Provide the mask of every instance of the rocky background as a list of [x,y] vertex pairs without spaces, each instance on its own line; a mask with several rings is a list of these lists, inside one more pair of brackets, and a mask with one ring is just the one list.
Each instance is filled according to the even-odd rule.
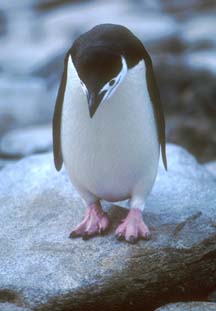
[[[216,0],[93,0],[89,1],[67,0],[0,0],[0,170],[0,249],[0,310],[5,311],[50,311],[95,310],[95,306],[103,310],[119,310],[170,311],[199,311],[216,310],[216,229],[216,78]],[[116,223],[125,213],[125,209],[115,206],[108,210],[111,217],[117,217],[107,237],[94,239],[88,242],[68,240],[68,235],[73,225],[81,219],[84,211],[82,203],[68,181],[64,171],[58,175],[54,169],[52,159],[51,121],[65,53],[77,36],[97,24],[106,22],[119,23],[127,26],[141,39],[152,56],[164,106],[166,119],[167,141],[185,147],[203,165],[199,165],[193,156],[182,148],[168,144],[169,173],[165,173],[161,166],[155,187],[150,197],[146,217],[153,234],[153,240],[132,246],[115,241],[113,233]]]
[[216,0],[117,0],[72,1],[68,0],[25,0],[19,1],[1,0],[0,7],[0,139],[0,165],[2,166],[10,160],[35,152],[41,152],[51,148],[51,136],[48,128],[51,122],[57,89],[63,66],[63,60],[65,53],[77,36],[96,24],[107,22],[118,23],[125,25],[132,29],[144,43],[152,56],[164,106],[167,124],[167,140],[183,146],[193,154],[201,162],[212,161],[216,159],[216,106],[215,102],[216,94],[216,21],[215,17],[216,9]]

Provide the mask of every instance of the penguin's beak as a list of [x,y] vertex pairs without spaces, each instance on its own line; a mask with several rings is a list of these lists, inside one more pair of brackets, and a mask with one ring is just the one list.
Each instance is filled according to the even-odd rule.
[[93,117],[99,105],[100,104],[103,97],[102,97],[100,93],[100,95],[96,94],[98,93],[90,92],[87,97],[88,101],[89,113],[91,118]]

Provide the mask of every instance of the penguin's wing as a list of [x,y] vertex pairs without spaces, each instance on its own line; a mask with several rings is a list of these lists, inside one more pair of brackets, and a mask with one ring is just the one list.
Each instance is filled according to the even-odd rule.
[[157,129],[159,142],[161,146],[161,152],[164,165],[164,166],[167,171],[166,145],[165,130],[165,121],[162,104],[161,102],[159,90],[154,73],[152,62],[150,57],[146,51],[145,52],[144,59],[146,66],[146,70],[147,86],[153,106],[154,110],[154,113],[157,124]]
[[67,53],[64,63],[64,68],[61,81],[58,92],[55,107],[53,119],[53,146],[54,160],[55,166],[58,171],[61,169],[63,161],[61,146],[61,126],[62,110],[63,104],[66,85],[67,75],[67,69],[68,59],[69,53]]

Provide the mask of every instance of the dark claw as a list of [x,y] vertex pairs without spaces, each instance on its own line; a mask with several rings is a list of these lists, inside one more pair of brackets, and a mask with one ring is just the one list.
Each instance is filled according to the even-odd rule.
[[87,240],[91,237],[90,236],[86,231],[82,237],[83,240]]
[[101,236],[105,235],[106,231],[107,230],[100,230],[99,233]]
[[107,229],[100,230],[99,234],[103,236],[106,235],[109,230],[109,227],[105,228]]
[[98,233],[90,233],[90,234],[87,232],[86,232],[82,235],[82,239],[85,240],[85,241],[90,239],[98,235],[96,234]]
[[134,244],[136,243],[138,239],[136,237],[132,236],[131,235],[128,241],[129,243]]
[[145,236],[145,237],[142,238],[145,240],[150,240],[152,236],[151,237],[151,233],[147,233]]
[[108,216],[108,213],[107,213],[103,211],[102,215],[105,216],[109,217]]
[[123,241],[124,240],[124,236],[120,233],[116,235],[117,240],[119,241]]
[[76,231],[72,231],[69,236],[70,239],[71,237],[71,239],[79,237],[79,234],[76,233]]

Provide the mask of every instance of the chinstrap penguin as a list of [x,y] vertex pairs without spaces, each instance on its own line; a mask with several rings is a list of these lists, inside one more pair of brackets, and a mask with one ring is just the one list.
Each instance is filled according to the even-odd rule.
[[65,59],[64,70],[57,97],[53,121],[54,158],[56,169],[60,171],[63,162],[71,181],[84,201],[87,207],[85,218],[71,233],[70,237],[81,237],[85,239],[105,232],[109,225],[108,215],[102,209],[100,201],[102,199],[112,202],[130,199],[130,210],[127,216],[116,229],[116,238],[134,243],[139,239],[148,239],[150,235],[149,229],[143,220],[142,213],[145,207],[147,197],[153,186],[157,173],[160,151],[161,150],[164,165],[167,170],[165,143],[165,124],[163,110],[150,56],[139,39],[124,26],[109,24],[102,24],[95,27],[77,38],[67,53]]

